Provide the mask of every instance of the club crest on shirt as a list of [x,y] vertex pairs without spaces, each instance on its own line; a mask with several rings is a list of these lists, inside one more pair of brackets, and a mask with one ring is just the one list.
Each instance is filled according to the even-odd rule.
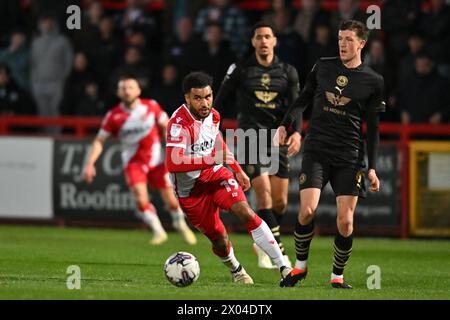
[[299,177],[299,182],[301,185],[305,183],[307,178],[305,173],[302,173]]
[[348,78],[346,76],[340,75],[336,80],[337,85],[341,87],[343,87],[347,85],[348,83]]
[[267,90],[269,89],[271,82],[271,78],[269,74],[267,73],[263,73],[261,77],[261,86],[265,88]]
[[180,135],[182,128],[182,126],[178,124],[172,124],[170,129],[170,133],[172,137],[178,137]]
[[339,106],[343,106],[349,103],[351,100],[350,98],[340,95],[341,94],[337,95],[331,92],[327,91],[325,91],[325,94],[328,101],[335,107]]

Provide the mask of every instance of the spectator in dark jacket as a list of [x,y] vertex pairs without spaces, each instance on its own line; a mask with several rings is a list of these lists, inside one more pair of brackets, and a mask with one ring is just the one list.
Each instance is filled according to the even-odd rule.
[[229,66],[237,59],[229,47],[229,43],[223,39],[223,33],[222,26],[218,23],[211,22],[213,23],[208,24],[204,41],[198,55],[199,57],[197,66],[192,66],[196,69],[205,71],[213,77],[213,92],[217,92]]
[[10,115],[19,114],[36,114],[35,107],[30,95],[24,90],[19,87],[11,77],[11,73],[8,67],[4,64],[0,64],[0,116],[8,114]]
[[415,65],[415,71],[412,76],[401,83],[398,97],[402,123],[406,124],[411,123],[427,123],[436,124],[449,120],[447,118],[450,107],[450,85],[447,80],[439,75],[434,67],[434,62],[426,54],[421,54],[416,58]]
[[445,4],[445,0],[431,0],[430,3],[431,7],[429,12],[423,15],[419,22],[420,31],[424,34],[427,45],[427,51],[436,64],[437,71],[450,80],[450,5]]
[[249,35],[249,29],[246,15],[234,4],[229,0],[211,0],[209,6],[199,11],[195,24],[195,31],[197,34],[204,35],[208,23],[213,22],[219,22],[223,27],[225,40],[229,41],[232,51],[240,58],[246,54],[249,47],[248,39]]
[[190,72],[195,70],[195,66],[199,64],[199,58],[198,54],[201,50],[201,41],[193,32],[193,25],[191,19],[187,17],[182,17],[178,22],[175,35],[167,40],[164,56],[173,61],[178,65],[180,78],[182,78]]
[[159,103],[169,116],[184,102],[183,97],[180,92],[181,83],[177,66],[173,63],[170,62],[165,64],[162,70],[162,80],[160,85],[152,88],[150,91],[149,97],[156,100]]
[[66,81],[64,91],[64,97],[61,104],[60,110],[63,115],[75,115],[75,107],[84,92],[85,84],[95,78],[95,74],[91,71],[90,64],[86,55],[82,52],[77,52],[74,57],[73,66],[72,72],[69,77]]
[[273,19],[274,23],[273,25],[277,39],[277,44],[275,51],[278,57],[283,61],[290,64],[296,68],[302,83],[302,85],[307,73],[305,60],[307,56],[305,44],[300,35],[295,32],[291,26],[291,16],[288,10],[280,10],[274,13]]
[[150,80],[152,77],[152,71],[148,65],[145,62],[139,47],[131,46],[126,49],[124,56],[124,63],[115,69],[110,80],[110,93],[112,97],[116,97],[117,84],[120,78],[124,76],[131,76],[135,77],[138,81],[140,85],[143,95],[147,95],[150,88]]
[[305,43],[308,43],[314,39],[317,25],[329,24],[330,20],[330,16],[329,12],[324,10],[320,8],[320,0],[301,0],[301,8],[298,13],[295,19],[294,26],[294,30],[299,34],[300,34]]
[[10,43],[8,47],[0,50],[0,63],[4,63],[8,65],[11,70],[12,76],[17,83],[22,89],[29,90],[29,67],[30,50],[27,44],[26,34],[20,31],[16,31],[12,33],[10,39]]
[[103,116],[106,111],[106,105],[99,91],[99,87],[96,81],[90,80],[85,83],[83,92],[75,107],[75,115],[82,116]]

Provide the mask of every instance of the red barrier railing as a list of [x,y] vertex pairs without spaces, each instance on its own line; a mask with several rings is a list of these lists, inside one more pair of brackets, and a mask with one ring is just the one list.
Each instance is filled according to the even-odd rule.
[[[401,234],[402,238],[408,238],[408,212],[409,196],[408,192],[409,180],[409,143],[412,138],[425,135],[430,136],[448,136],[450,140],[450,125],[446,124],[437,125],[423,124],[403,125],[395,123],[380,123],[380,133],[383,135],[390,135],[395,136],[400,154],[401,162],[400,176],[402,183],[400,184],[401,200]],[[51,126],[58,126],[62,128],[73,129],[75,138],[84,138],[92,135],[92,129],[98,129],[102,120],[101,118],[71,117],[62,117],[48,118],[29,116],[0,116],[0,135],[6,135],[15,134],[17,129],[23,127],[34,127],[41,128]],[[222,129],[231,129],[236,128],[236,119],[222,119]]]

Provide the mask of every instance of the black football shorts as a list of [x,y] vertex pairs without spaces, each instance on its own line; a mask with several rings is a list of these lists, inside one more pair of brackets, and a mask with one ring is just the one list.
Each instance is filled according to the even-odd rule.
[[[259,176],[265,172],[268,172],[269,175],[273,175],[282,178],[288,179],[289,177],[290,166],[289,161],[287,154],[288,146],[282,146],[275,151],[271,151],[270,147],[267,149],[261,150],[260,151],[258,147],[259,154],[256,156],[254,149],[249,148],[249,144],[246,140],[245,146],[245,150],[238,150],[245,155],[245,162],[243,163],[240,162],[243,169],[250,179],[251,180]],[[272,152],[273,153],[273,157],[277,159],[272,159]],[[257,156],[257,160],[255,162],[255,157]],[[269,158],[271,161],[269,164],[268,161]],[[275,154],[278,153],[278,156]],[[263,155],[263,158],[260,156]]]
[[309,188],[318,188],[322,190],[329,181],[335,194],[335,196],[348,195],[358,196],[362,198],[366,198],[365,176],[361,168],[348,166],[342,167],[334,166],[323,157],[309,153],[304,153],[302,161],[302,168],[299,175],[299,189],[301,190]]

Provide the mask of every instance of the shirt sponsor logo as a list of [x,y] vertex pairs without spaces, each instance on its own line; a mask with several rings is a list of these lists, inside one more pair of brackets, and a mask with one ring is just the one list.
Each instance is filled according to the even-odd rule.
[[131,135],[139,135],[150,130],[150,126],[148,125],[143,125],[145,126],[141,126],[128,129],[123,129],[121,135],[121,137],[125,137]]
[[172,124],[171,126],[170,133],[172,137],[178,137],[180,135],[182,128],[182,126],[178,124]]
[[196,143],[192,145],[191,146],[191,151],[195,153],[202,151],[203,152],[208,150],[212,148],[214,144],[214,140],[213,139],[209,139],[211,140],[200,142],[202,143]]

